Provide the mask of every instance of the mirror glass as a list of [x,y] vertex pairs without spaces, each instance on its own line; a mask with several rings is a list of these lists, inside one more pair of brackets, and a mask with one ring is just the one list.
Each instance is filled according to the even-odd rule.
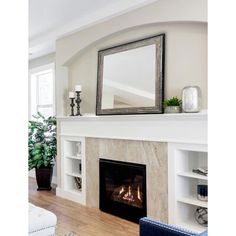
[[125,114],[148,113],[162,113],[163,81],[163,46],[163,41],[164,35],[161,35],[133,42],[108,49],[103,50],[98,53],[99,58],[98,73],[97,109],[97,114]]
[[156,44],[147,46],[122,52],[111,54],[104,57],[103,83],[102,94],[102,109],[123,108],[131,107],[150,106],[155,106],[155,71],[156,59],[155,55],[156,49]]

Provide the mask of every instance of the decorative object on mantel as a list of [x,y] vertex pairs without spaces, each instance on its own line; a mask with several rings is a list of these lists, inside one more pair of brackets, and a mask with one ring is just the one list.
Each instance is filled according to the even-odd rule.
[[76,116],[82,116],[80,112],[80,104],[82,100],[81,101],[80,94],[82,90],[82,86],[80,85],[76,85],[75,87],[75,91],[77,95],[77,97],[75,101],[77,105],[77,111]]
[[78,190],[81,190],[82,186],[82,182],[80,177],[74,177],[75,183]]
[[196,210],[194,215],[196,220],[199,224],[204,226],[207,227],[208,223],[208,209],[203,207],[198,207]]
[[198,200],[202,201],[206,201],[207,203],[208,199],[208,185],[199,184],[198,186],[197,184],[197,196]]
[[201,102],[201,91],[199,86],[186,86],[188,87],[184,87],[182,91],[182,108],[183,112],[189,113],[200,112]]
[[116,115],[139,114],[150,114],[163,113],[164,85],[164,67],[165,63],[164,59],[165,51],[165,34],[160,34],[148,38],[140,39],[134,41],[98,51],[98,73],[96,107],[96,115]]
[[181,100],[177,97],[172,97],[174,98],[164,100],[164,109],[165,113],[180,113],[181,111]]
[[71,101],[70,105],[71,109],[71,115],[69,116],[74,116],[74,108],[75,104],[74,103],[75,95],[73,91],[70,91],[69,94],[69,98]]
[[192,172],[202,175],[207,176],[208,175],[208,171],[207,168],[203,167],[200,168],[194,169],[193,168]]

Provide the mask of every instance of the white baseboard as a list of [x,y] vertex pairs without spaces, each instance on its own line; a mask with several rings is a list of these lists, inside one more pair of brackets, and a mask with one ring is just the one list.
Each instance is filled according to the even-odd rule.
[[62,198],[64,198],[78,203],[86,206],[86,200],[84,196],[83,194],[82,196],[82,194],[78,192],[78,193],[74,191],[66,191],[61,188],[57,187],[56,190],[56,195]]

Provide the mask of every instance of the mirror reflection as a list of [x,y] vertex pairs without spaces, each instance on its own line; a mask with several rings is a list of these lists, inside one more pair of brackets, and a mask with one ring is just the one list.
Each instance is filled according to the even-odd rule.
[[156,50],[156,45],[154,44],[152,45],[146,46],[104,56],[102,99],[102,109],[120,108],[135,107],[140,107],[155,106],[155,90]]

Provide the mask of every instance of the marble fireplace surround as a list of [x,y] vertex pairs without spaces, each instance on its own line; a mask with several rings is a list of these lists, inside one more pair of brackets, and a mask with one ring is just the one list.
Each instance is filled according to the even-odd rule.
[[[109,159],[123,161],[145,164],[147,172],[147,215],[164,222],[168,222],[168,208],[172,209],[170,202],[171,194],[168,194],[168,186],[171,180],[168,177],[168,164],[170,160],[168,157],[168,148],[170,144],[196,144],[198,145],[207,144],[207,111],[197,113],[190,113],[150,115],[105,116],[85,115],[81,117],[57,117],[58,141],[57,181],[59,193],[63,185],[61,181],[61,176],[63,175],[61,163],[61,144],[63,137],[80,137],[85,138],[86,184],[85,205],[87,206],[99,208],[99,158]],[[61,196],[74,200],[65,191]]]
[[146,166],[147,200],[147,212],[148,216],[167,222],[168,218],[168,196],[167,155],[167,143],[131,140],[106,139],[100,138],[86,138],[86,204],[87,206],[99,208],[99,158],[143,164],[147,165]]

